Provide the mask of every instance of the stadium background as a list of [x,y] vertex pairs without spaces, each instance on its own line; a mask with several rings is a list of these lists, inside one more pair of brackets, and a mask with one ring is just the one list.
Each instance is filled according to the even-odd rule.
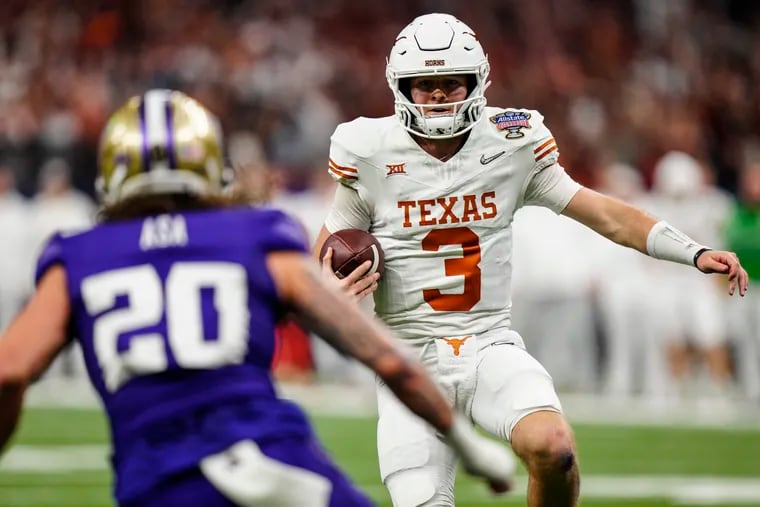
[[[735,0],[576,0],[388,1],[383,2],[242,0],[38,1],[6,0],[0,4],[0,330],[31,289],[31,263],[45,237],[56,228],[85,226],[91,218],[97,136],[111,110],[129,96],[153,87],[173,87],[189,93],[218,114],[228,135],[228,156],[249,184],[301,218],[312,232],[322,222],[331,186],[325,171],[329,134],[337,123],[359,116],[391,115],[393,101],[384,79],[385,55],[401,27],[419,13],[435,11],[454,13],[475,29],[492,62],[489,104],[541,110],[560,145],[561,162],[578,181],[607,191],[625,193],[617,183],[633,181],[644,195],[656,190],[658,162],[675,149],[699,161],[705,184],[731,201],[742,197],[740,173],[758,159],[760,56],[759,3]],[[726,318],[724,336],[731,361],[730,384],[715,386],[699,364],[685,383],[672,389],[646,388],[646,380],[668,369],[650,365],[621,392],[611,389],[608,369],[611,345],[600,304],[599,275],[582,234],[559,220],[550,225],[565,242],[534,244],[537,253],[562,251],[572,269],[556,270],[550,256],[537,274],[525,263],[515,269],[536,276],[516,281],[516,291],[543,286],[543,294],[523,294],[538,306],[549,300],[584,301],[589,318],[570,327],[586,331],[586,338],[561,334],[568,320],[550,319],[534,335],[525,331],[526,341],[558,381],[565,407],[577,430],[584,480],[583,505],[760,505],[760,398],[749,372],[760,360]],[[16,447],[0,460],[0,506],[109,505],[106,430],[73,353],[64,357],[32,391]],[[283,392],[307,404],[330,451],[382,505],[390,505],[379,481],[375,462],[371,378],[296,332],[287,334],[279,371]],[[522,490],[509,500],[491,500],[479,485],[463,479],[459,486],[460,506],[524,503]],[[629,266],[614,262],[604,276],[623,278]],[[695,196],[709,214],[718,212],[706,198]],[[529,241],[531,227],[522,225],[523,239]],[[546,343],[546,334],[567,339]],[[532,217],[546,227],[546,216]]]

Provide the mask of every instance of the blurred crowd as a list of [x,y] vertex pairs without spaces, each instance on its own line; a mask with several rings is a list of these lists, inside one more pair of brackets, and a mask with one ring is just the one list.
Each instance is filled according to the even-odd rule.
[[95,145],[107,114],[127,97],[153,87],[176,87],[194,96],[220,116],[227,132],[248,131],[260,138],[266,158],[298,185],[304,172],[323,170],[329,133],[338,122],[357,116],[383,116],[393,112],[392,97],[384,79],[385,58],[398,31],[417,14],[433,10],[454,13],[475,29],[491,60],[493,83],[487,94],[491,105],[540,109],[561,145],[564,165],[579,181],[594,185],[601,167],[615,159],[638,167],[649,186],[655,161],[669,149],[679,149],[710,163],[719,186],[735,192],[741,147],[757,133],[760,120],[760,21],[760,4],[735,0],[554,0],[517,1],[391,0],[380,2],[285,0],[6,0],[0,3],[0,154],[17,174],[18,185],[26,196],[34,193],[40,166],[51,156],[61,156],[72,166],[74,186],[92,195]]
[[[385,58],[396,35],[415,15],[433,11],[453,13],[474,28],[490,57],[492,85],[486,93],[491,105],[539,109],[559,143],[562,165],[581,183],[636,202],[705,243],[740,249],[754,282],[760,282],[758,227],[760,140],[760,4],[735,0],[483,0],[479,2],[416,0],[374,2],[286,0],[6,0],[0,3],[0,330],[31,290],[32,262],[45,239],[54,229],[86,227],[94,217],[93,188],[98,136],[110,111],[127,97],[155,87],[178,88],[197,98],[219,116],[228,135],[228,160],[253,187],[264,189],[276,203],[301,216],[311,232],[320,226],[333,189],[325,172],[329,135],[338,123],[358,116],[385,116],[393,113],[393,98],[384,78]],[[716,297],[718,276],[700,287],[686,267],[652,265],[645,257],[596,242],[569,222],[538,209],[525,209],[516,220],[515,326],[524,333],[531,349],[566,389],[666,394],[699,373],[716,389],[738,388],[744,395],[760,399],[759,304],[746,317],[725,298]],[[556,234],[529,235],[535,221]],[[306,366],[328,361],[316,350]],[[533,318],[550,310],[556,319]],[[340,362],[332,357],[328,371]]]

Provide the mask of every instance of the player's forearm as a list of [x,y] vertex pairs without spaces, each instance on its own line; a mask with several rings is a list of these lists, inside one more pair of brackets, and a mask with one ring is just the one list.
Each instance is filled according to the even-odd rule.
[[0,381],[0,452],[4,449],[14,432],[20,415],[26,384],[15,382]]
[[656,223],[656,219],[639,209],[617,200],[611,202],[611,214],[614,226],[607,237],[618,244],[635,249],[643,253],[647,253],[647,236],[652,227]]
[[697,266],[697,259],[702,253],[712,249],[697,242],[665,221],[660,221],[655,223],[648,233],[647,242],[647,249],[646,253],[652,257],[688,265]]
[[562,213],[578,221],[603,236],[618,244],[635,249],[643,253],[647,253],[647,235],[657,220],[643,211],[624,202],[586,188],[581,188],[576,194]]
[[21,409],[25,390],[32,380],[33,370],[29,365],[31,360],[28,355],[34,348],[34,341],[26,340],[29,335],[24,334],[24,325],[28,320],[21,318],[30,311],[28,306],[22,313],[22,317],[17,317],[0,337],[0,451],[2,451],[10,439],[16,427]]
[[443,434],[447,433],[453,424],[453,412],[438,388],[424,372],[423,368],[397,353],[374,357],[368,365],[377,372],[380,377],[397,397],[402,402],[416,414],[428,422]]
[[452,423],[452,411],[445,399],[420,366],[405,358],[392,343],[389,335],[384,329],[338,293],[325,287],[320,280],[315,279],[310,282],[303,280],[304,284],[295,303],[300,322],[338,350],[355,358],[376,372],[400,400],[414,412],[442,432],[447,432]]
[[399,399],[403,403],[416,414],[443,433],[450,429],[453,418],[452,410],[438,389],[424,373],[421,367],[408,360],[386,340],[372,330],[370,326],[356,325],[352,315],[336,316],[337,320],[334,325],[325,325],[325,321],[312,314],[312,329],[335,348],[355,358],[377,373]]
[[575,219],[616,243],[633,248],[652,257],[688,265],[696,265],[697,254],[709,248],[698,243],[665,221],[660,221],[643,211],[624,202],[584,188],[578,191],[562,213]]
[[633,248],[654,258],[670,261],[692,266],[696,265],[696,256],[699,252],[710,248],[698,243],[682,232],[665,221],[661,221],[636,208],[616,200],[612,212],[616,226],[613,233],[606,237],[619,244]]

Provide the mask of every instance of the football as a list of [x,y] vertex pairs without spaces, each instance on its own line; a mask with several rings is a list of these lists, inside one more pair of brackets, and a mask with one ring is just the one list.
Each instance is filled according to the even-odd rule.
[[329,236],[322,246],[320,253],[320,260],[325,256],[328,247],[332,247],[333,251],[332,260],[332,267],[337,277],[342,278],[347,276],[355,269],[366,261],[371,261],[372,265],[367,274],[378,273],[382,274],[384,266],[384,256],[382,248],[376,238],[368,232],[358,229],[345,229],[337,231]]

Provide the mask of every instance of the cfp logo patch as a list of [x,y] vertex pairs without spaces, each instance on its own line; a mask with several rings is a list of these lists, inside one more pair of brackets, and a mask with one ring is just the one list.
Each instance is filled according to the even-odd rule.
[[525,128],[531,128],[529,121],[531,117],[530,113],[522,111],[507,110],[489,118],[490,122],[497,126],[497,130],[507,130],[506,139],[516,139],[521,138],[525,135],[521,130]]
[[407,175],[405,168],[405,163],[398,164],[386,164],[387,170],[386,177],[400,174]]

